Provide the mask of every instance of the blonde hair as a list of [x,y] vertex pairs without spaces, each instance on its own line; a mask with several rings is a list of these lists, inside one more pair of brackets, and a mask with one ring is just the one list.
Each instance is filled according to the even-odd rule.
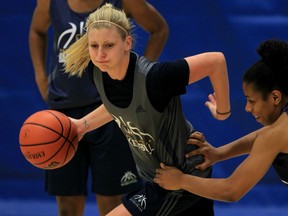
[[107,3],[89,15],[85,25],[86,33],[78,40],[74,43],[64,52],[65,56],[65,63],[64,61],[65,72],[71,75],[76,75],[81,77],[85,69],[88,65],[90,61],[90,58],[88,46],[88,38],[87,34],[90,29],[94,28],[98,29],[105,28],[112,28],[112,26],[115,26],[117,30],[123,39],[123,40],[129,35],[131,35],[132,27],[132,23],[127,17],[124,11],[118,9],[112,6],[112,4]]

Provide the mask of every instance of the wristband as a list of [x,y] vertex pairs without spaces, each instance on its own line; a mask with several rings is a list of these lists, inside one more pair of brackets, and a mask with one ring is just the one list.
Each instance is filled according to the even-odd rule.
[[231,110],[230,110],[227,112],[219,112],[216,108],[216,113],[220,115],[226,115],[231,113]]

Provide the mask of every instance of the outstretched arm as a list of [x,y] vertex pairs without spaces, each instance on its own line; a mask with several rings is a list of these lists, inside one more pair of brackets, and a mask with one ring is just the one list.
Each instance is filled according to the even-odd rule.
[[179,169],[161,164],[161,169],[157,169],[155,179],[154,181],[164,188],[170,190],[183,189],[195,194],[208,198],[221,201],[233,202],[237,201],[247,193],[265,174],[271,165],[273,161],[279,152],[281,147],[281,142],[277,142],[277,134],[267,133],[257,137],[253,146],[250,154],[238,167],[233,173],[232,175],[227,178],[218,179],[214,178],[204,178],[183,174]]
[[126,13],[145,31],[149,33],[149,38],[145,49],[144,56],[148,59],[152,61],[156,61],[159,57],[165,45],[168,38],[169,32],[169,28],[165,20],[161,14],[150,4],[145,0],[123,0],[123,8]]
[[221,146],[217,148],[207,142],[203,134],[199,132],[192,133],[186,143],[198,146],[199,148],[188,153],[186,155],[187,158],[197,155],[203,155],[205,159],[203,163],[196,166],[197,169],[203,170],[212,165],[220,161],[222,161],[242,155],[249,154],[252,148],[256,138],[260,132],[269,126],[267,126],[240,138],[225,145]]
[[113,120],[113,118],[112,117],[103,104],[97,108],[96,109],[80,119],[76,119],[70,118],[76,126],[77,128],[79,141],[82,138],[86,133],[98,128],[109,122]]

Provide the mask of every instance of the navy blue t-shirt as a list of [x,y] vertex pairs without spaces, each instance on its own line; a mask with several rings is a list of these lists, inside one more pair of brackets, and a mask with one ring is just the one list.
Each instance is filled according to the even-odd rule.
[[[160,62],[155,64],[151,69],[147,76],[147,89],[150,100],[155,109],[161,112],[163,111],[169,102],[172,97],[184,94],[186,93],[186,86],[188,85],[189,75],[189,67],[185,59],[181,59],[173,62]],[[134,53],[131,53],[130,58],[130,63],[128,68],[127,73],[124,79],[120,81],[111,79],[107,73],[103,72],[103,77],[105,84],[105,91],[108,98],[113,104],[119,107],[124,108],[128,107],[132,99],[133,89],[134,70],[137,57]],[[91,61],[88,68],[90,78],[92,83],[93,77],[93,69],[94,65]],[[117,94],[113,93],[117,91]],[[113,94],[115,96],[113,99]]]

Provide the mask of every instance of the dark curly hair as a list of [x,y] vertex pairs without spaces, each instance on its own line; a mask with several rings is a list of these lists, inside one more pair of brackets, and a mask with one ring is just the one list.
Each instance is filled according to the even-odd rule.
[[264,100],[266,100],[269,93],[274,90],[278,90],[287,96],[288,94],[288,45],[286,42],[278,40],[268,40],[259,45],[257,51],[259,55],[260,55],[261,59],[251,66],[245,73],[243,77],[243,82],[254,85],[255,90],[261,92]]

